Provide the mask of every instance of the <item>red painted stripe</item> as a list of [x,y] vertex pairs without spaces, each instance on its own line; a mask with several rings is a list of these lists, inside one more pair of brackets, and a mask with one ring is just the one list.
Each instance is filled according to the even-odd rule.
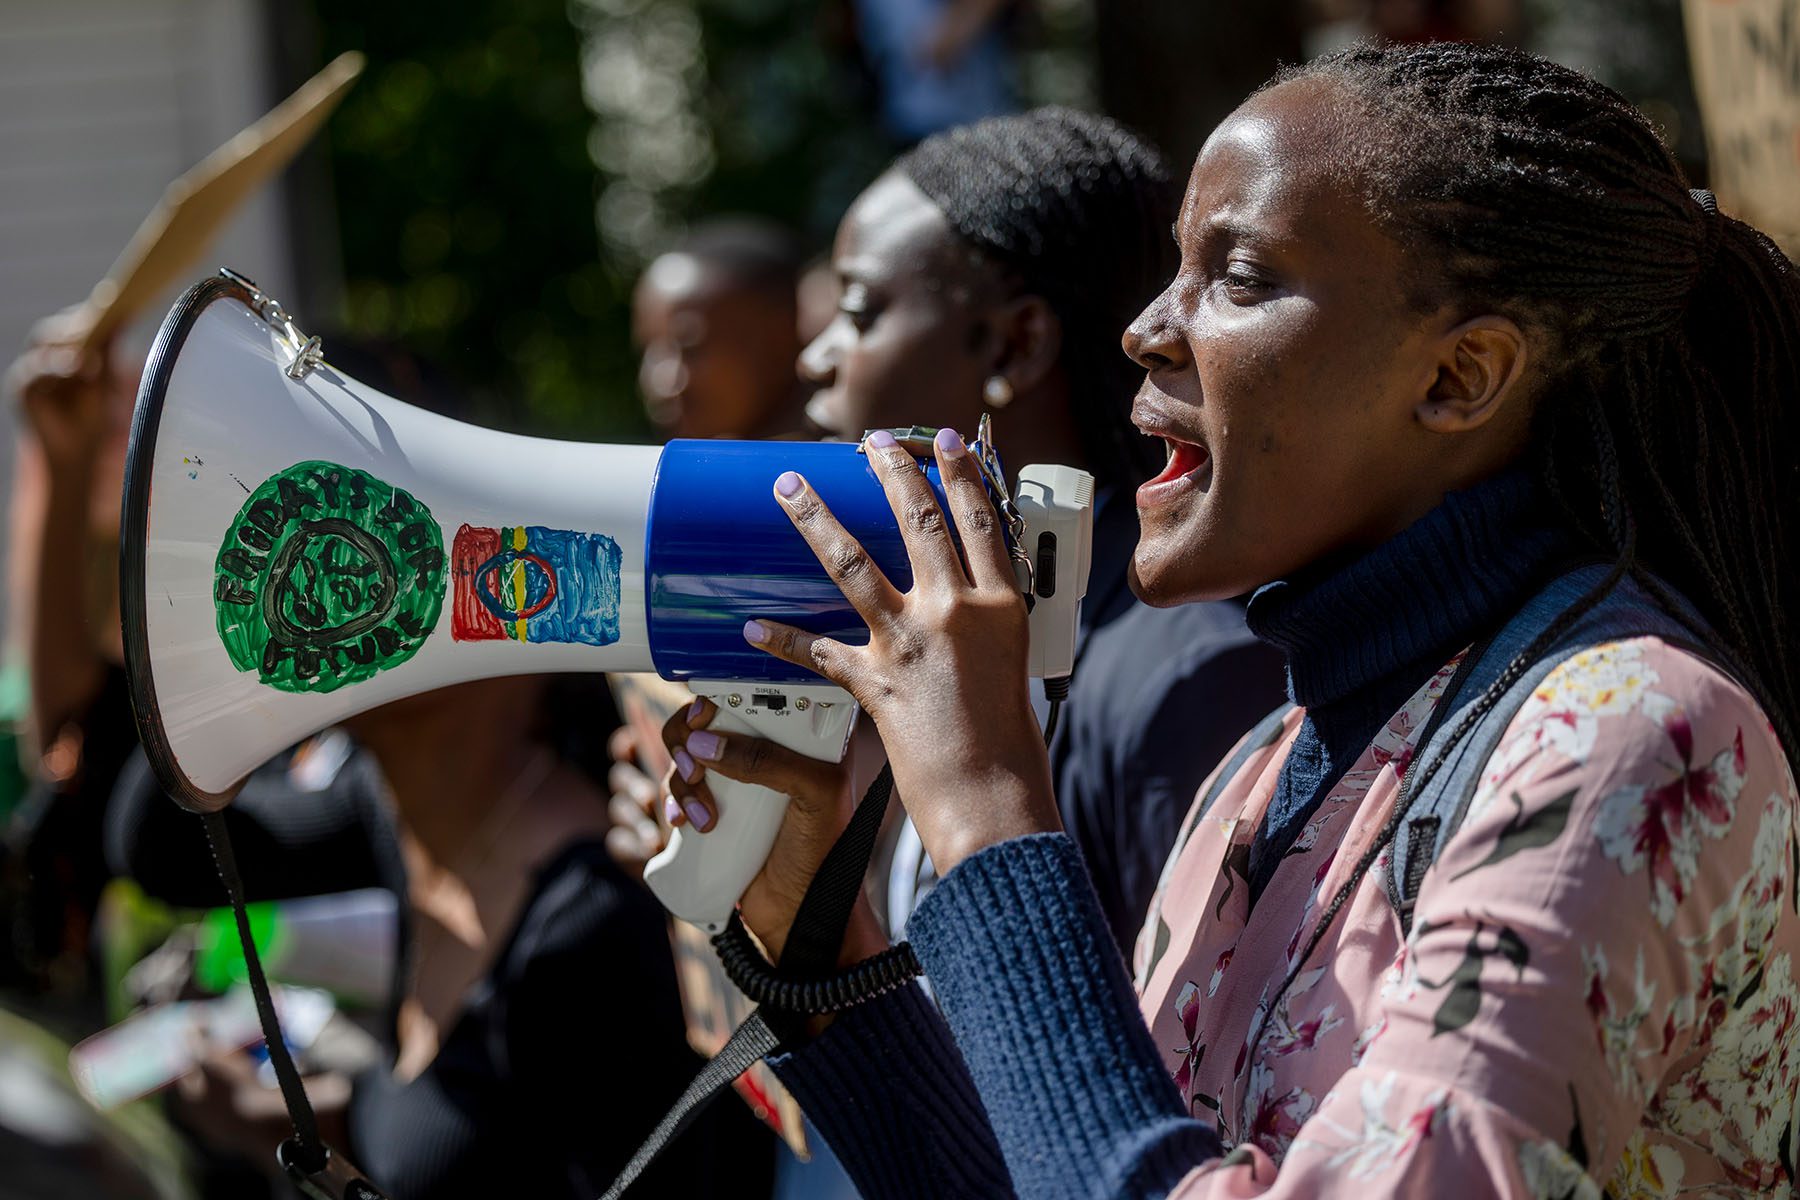
[[474,527],[464,524],[458,530],[453,541],[451,582],[452,602],[452,638],[457,641],[502,640],[507,636],[503,626],[477,597],[476,588],[482,584],[475,576],[480,567],[501,550],[500,531],[494,528]]

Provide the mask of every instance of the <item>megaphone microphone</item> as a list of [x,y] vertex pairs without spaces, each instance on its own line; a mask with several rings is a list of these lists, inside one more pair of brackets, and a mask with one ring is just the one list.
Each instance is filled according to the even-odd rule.
[[[716,702],[716,728],[765,738],[820,759],[841,760],[858,708],[843,690],[746,644],[740,630],[750,617],[770,618],[856,644],[869,633],[771,494],[778,473],[797,469],[899,588],[911,586],[910,566],[896,519],[859,445],[676,440],[661,448],[569,442],[509,435],[457,422],[395,400],[338,371],[274,300],[238,274],[224,270],[184,293],[158,331],[138,395],[129,444],[122,518],[122,605],[128,677],[142,742],[160,783],[181,804],[200,813],[222,809],[254,767],[305,736],[392,700],[457,683],[539,671],[657,672]],[[1022,586],[1031,600],[1031,673],[1054,679],[1071,671],[1080,601],[1087,585],[1092,523],[1092,477],[1066,466],[1027,466],[1012,497],[989,437],[971,443],[1006,514]],[[674,915],[717,934],[767,857],[785,812],[785,796],[714,775],[718,822],[705,836],[681,829],[645,870],[646,883]],[[943,500],[934,462],[920,465]]]

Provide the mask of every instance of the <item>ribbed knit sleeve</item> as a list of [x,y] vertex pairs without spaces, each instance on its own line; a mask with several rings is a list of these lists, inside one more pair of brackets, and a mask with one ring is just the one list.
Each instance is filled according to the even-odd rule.
[[987,1116],[945,1021],[916,984],[842,1014],[821,1037],[795,1053],[770,1058],[771,1064],[835,1153],[865,1200],[928,1196],[940,1200],[1001,1200],[1014,1194]]
[[1161,1197],[1197,1166],[1222,1152],[1214,1134],[1188,1117],[1143,1023],[1132,988],[1076,849],[1066,834],[1021,837],[984,850],[955,868],[917,909],[909,930],[944,1014],[940,1019],[916,989],[851,1012],[805,1050],[779,1061],[776,1067],[848,1168],[866,1200],[906,1197],[956,1198],[1007,1194],[1005,1186],[976,1179],[1000,1155],[1013,1194],[1033,1200]]

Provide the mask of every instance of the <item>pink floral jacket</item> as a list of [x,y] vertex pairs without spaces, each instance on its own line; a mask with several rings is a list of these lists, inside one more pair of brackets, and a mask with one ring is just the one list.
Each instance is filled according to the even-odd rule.
[[[1231,1153],[1191,1172],[1173,1196],[1473,1197],[1486,1194],[1546,1197],[1794,1196],[1800,1051],[1795,974],[1800,951],[1800,803],[1775,735],[1750,695],[1709,665],[1652,637],[1586,650],[1558,666],[1526,701],[1490,761],[1467,817],[1424,879],[1407,939],[1386,895],[1387,862],[1377,860],[1314,953],[1296,964],[1315,923],[1385,823],[1416,741],[1456,664],[1448,665],[1393,718],[1319,808],[1251,912],[1245,878],[1250,845],[1301,717],[1292,713],[1274,743],[1253,754],[1205,812],[1191,815],[1166,870],[1137,948],[1138,986],[1149,1025],[1193,1114],[1215,1126]],[[1265,1012],[1278,985],[1297,966],[1298,974],[1274,1012]]]

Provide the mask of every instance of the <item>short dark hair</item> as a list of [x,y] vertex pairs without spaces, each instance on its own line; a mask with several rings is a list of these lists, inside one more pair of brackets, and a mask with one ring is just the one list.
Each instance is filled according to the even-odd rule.
[[797,303],[796,293],[799,277],[808,259],[800,237],[777,223],[757,217],[733,216],[710,219],[696,224],[667,252],[687,255],[718,272],[731,283],[792,306]]
[[1168,231],[1179,209],[1180,190],[1158,151],[1109,118],[1059,107],[1046,107],[1022,114],[992,118],[930,136],[894,164],[943,211],[957,236],[1047,301],[1062,323],[1062,365],[1068,378],[1075,419],[1094,474],[1104,483],[1135,483],[1161,467],[1161,449],[1131,426],[1128,409],[1143,372],[1120,351],[1120,338],[1127,325],[1172,277],[1179,257]]

